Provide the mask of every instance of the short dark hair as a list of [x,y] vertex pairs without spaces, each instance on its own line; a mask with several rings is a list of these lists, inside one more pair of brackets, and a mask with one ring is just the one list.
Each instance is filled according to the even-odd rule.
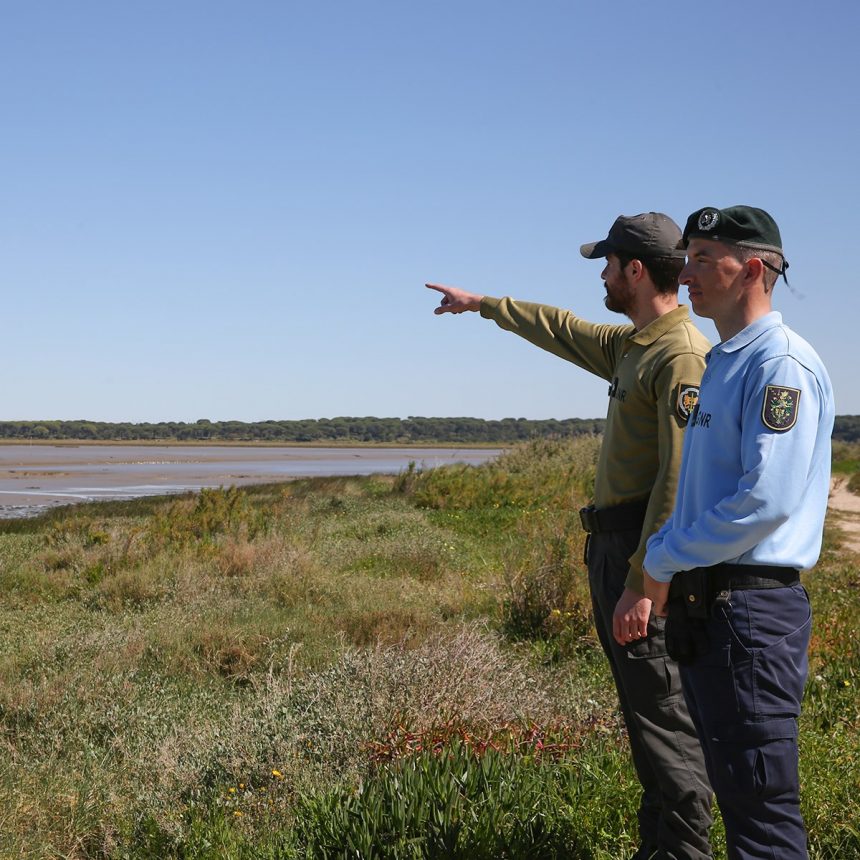
[[764,284],[766,292],[770,292],[774,287],[783,267],[783,257],[777,252],[738,245],[730,245],[738,262],[745,263],[753,258],[757,258],[768,264],[764,268]]
[[621,251],[615,252],[622,270],[634,259],[638,259],[648,272],[657,292],[661,294],[668,294],[677,293],[679,289],[679,276],[685,264],[685,259],[678,257],[650,257],[638,256]]

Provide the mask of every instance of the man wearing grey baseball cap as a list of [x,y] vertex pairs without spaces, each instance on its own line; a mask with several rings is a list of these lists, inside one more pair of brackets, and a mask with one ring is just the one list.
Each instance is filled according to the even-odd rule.
[[684,260],[685,253],[681,245],[681,234],[679,228],[672,219],[661,213],[644,213],[632,216],[619,216],[613,224],[606,239],[580,246],[581,255],[589,259],[603,258],[612,253],[625,253],[653,260],[660,258]]
[[436,284],[425,285],[443,294],[436,314],[476,311],[530,342],[601,377],[609,382],[606,427],[598,461],[593,504],[579,512],[586,536],[586,554],[595,625],[612,670],[629,736],[633,759],[642,790],[638,813],[640,841],[634,860],[703,860],[712,856],[708,841],[711,795],[701,749],[682,694],[677,664],[665,652],[664,619],[654,615],[644,594],[642,568],[646,542],[670,515],[678,476],[685,427],[696,401],[709,343],[691,322],[686,307],[678,305],[678,277],[684,263],[680,228],[665,214],[651,212],[617,218],[605,239],[581,246],[582,257],[607,260],[602,277],[607,309],[627,316],[633,325],[592,324],[556,307],[486,296]]

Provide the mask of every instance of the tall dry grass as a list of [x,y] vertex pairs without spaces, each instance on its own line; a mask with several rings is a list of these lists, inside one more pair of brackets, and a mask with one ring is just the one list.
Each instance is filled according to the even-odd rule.
[[[276,858],[333,856],[520,856],[531,838],[546,857],[617,858],[635,844],[635,787],[608,671],[591,630],[576,511],[591,491],[596,441],[529,444],[482,468],[408,471],[398,478],[333,479],[55,511],[43,521],[0,525],[0,856],[91,858]],[[820,569],[807,579],[817,617],[802,730],[804,800],[815,858],[860,856],[854,798],[860,754],[857,562],[830,527]],[[349,839],[377,846],[349,855]],[[396,820],[404,838],[390,836]]]

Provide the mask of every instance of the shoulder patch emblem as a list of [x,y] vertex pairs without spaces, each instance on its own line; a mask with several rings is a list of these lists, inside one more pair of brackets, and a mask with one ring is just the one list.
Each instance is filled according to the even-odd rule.
[[699,385],[688,383],[681,383],[677,386],[676,393],[676,412],[679,418],[684,422],[688,422],[693,411],[698,402],[699,396]]
[[798,415],[801,392],[799,389],[775,385],[767,385],[764,394],[762,410],[762,419],[765,426],[777,432],[783,432],[789,430],[795,425]]

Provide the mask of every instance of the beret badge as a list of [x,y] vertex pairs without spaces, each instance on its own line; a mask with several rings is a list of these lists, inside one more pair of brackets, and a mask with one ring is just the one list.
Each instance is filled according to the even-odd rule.
[[698,219],[698,226],[701,231],[709,231],[715,228],[719,221],[719,211],[711,209],[705,209],[700,215]]

